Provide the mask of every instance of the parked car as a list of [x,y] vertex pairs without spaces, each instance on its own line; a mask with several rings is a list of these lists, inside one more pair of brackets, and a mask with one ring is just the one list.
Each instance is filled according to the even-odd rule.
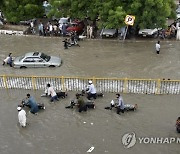
[[85,26],[83,22],[84,21],[80,21],[76,20],[74,22],[70,23],[67,29],[66,29],[68,33],[73,32],[75,32],[80,35],[81,34],[83,33],[84,27]]
[[65,17],[61,18],[60,17],[58,24],[59,22],[59,29],[62,30],[62,27],[63,23],[67,26],[68,26],[70,22],[70,18],[66,17],[68,18],[63,18]]
[[180,5],[176,10],[176,19],[180,18]]
[[29,24],[33,21],[34,24],[36,24],[37,19],[33,18],[35,19],[33,19],[21,21],[18,23],[22,25],[27,25],[25,26],[29,25],[31,25]]
[[16,68],[20,68],[37,67],[57,67],[61,65],[61,59],[60,57],[50,56],[47,55],[41,52],[29,52],[22,56],[18,57],[16,57],[13,63],[13,67]]
[[113,38],[118,36],[118,30],[116,29],[102,29],[100,34],[101,38]]
[[125,37],[126,33],[126,27],[122,27],[119,29],[118,30],[119,39],[121,40]]
[[156,28],[152,29],[140,29],[138,35],[145,37],[147,36],[148,37],[154,37],[154,38],[158,37],[159,30],[161,30],[161,28]]

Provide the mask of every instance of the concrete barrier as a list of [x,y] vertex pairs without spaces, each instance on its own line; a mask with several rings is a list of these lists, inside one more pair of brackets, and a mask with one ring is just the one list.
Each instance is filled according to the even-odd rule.
[[0,34],[14,35],[24,35],[23,32],[24,31],[20,31],[8,30],[0,30]]

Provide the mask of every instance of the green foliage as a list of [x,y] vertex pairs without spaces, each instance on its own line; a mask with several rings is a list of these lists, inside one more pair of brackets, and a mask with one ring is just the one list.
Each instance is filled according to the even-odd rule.
[[[175,5],[174,0],[49,0],[51,7],[47,17],[54,17],[58,18],[62,17],[66,17],[68,16],[72,18],[84,19],[87,18],[93,21],[98,21],[98,26],[102,28],[102,27],[113,28],[117,28],[121,27],[125,25],[124,21],[125,15],[133,15],[136,17],[135,24],[142,28],[165,27],[166,19],[169,18],[175,18]],[[30,19],[36,17],[42,17],[44,11],[42,7],[43,0],[0,0],[1,6],[8,21],[14,22],[18,22],[21,20]]]
[[124,19],[127,14],[136,16],[135,24],[142,28],[165,27],[166,22],[166,18],[170,18],[168,17],[174,18],[175,16],[175,7],[174,0],[90,0],[92,1],[86,0],[72,0],[74,1],[68,0],[50,0],[50,2],[54,8],[59,8],[55,10],[53,10],[55,15],[57,15],[57,11],[61,13],[58,13],[58,17],[65,16],[69,16],[73,18],[78,18],[82,19],[86,17],[90,18],[92,20],[101,19],[98,21],[99,27],[115,28],[118,28],[124,25]]
[[4,0],[3,2],[2,9],[4,14],[6,18],[9,22],[17,23],[21,20],[26,20],[31,19],[37,17],[42,17],[44,11],[42,5],[42,1],[36,0]]

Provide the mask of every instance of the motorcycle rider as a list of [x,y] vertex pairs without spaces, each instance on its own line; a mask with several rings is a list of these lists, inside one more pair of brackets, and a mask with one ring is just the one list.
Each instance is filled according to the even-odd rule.
[[30,107],[30,112],[33,114],[37,114],[37,113],[39,110],[38,106],[34,98],[35,97],[30,96],[30,94],[28,93],[25,101],[25,105]]
[[90,100],[92,98],[96,99],[97,95],[96,97],[96,89],[94,85],[91,80],[89,80],[89,84],[87,90],[87,95],[88,93],[87,99]]

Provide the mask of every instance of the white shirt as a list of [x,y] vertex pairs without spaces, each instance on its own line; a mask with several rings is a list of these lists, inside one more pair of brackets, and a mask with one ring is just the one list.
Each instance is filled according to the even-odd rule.
[[160,51],[160,44],[156,43],[156,51]]
[[49,27],[49,31],[53,31],[53,27],[50,23]]
[[90,84],[88,87],[89,90],[86,92],[93,94],[97,93],[96,92],[96,87],[95,89],[94,84]]
[[18,115],[18,119],[21,127],[22,126],[25,127],[26,125],[26,112],[22,109],[23,110],[19,111]]
[[30,22],[30,27],[33,28],[34,27],[34,23],[32,22]]
[[54,89],[52,88],[54,87],[49,87],[48,90],[48,96],[49,94],[52,98],[53,97],[57,95]]
[[8,57],[10,56],[6,57],[6,59],[4,59],[4,62],[7,63],[10,57]]

